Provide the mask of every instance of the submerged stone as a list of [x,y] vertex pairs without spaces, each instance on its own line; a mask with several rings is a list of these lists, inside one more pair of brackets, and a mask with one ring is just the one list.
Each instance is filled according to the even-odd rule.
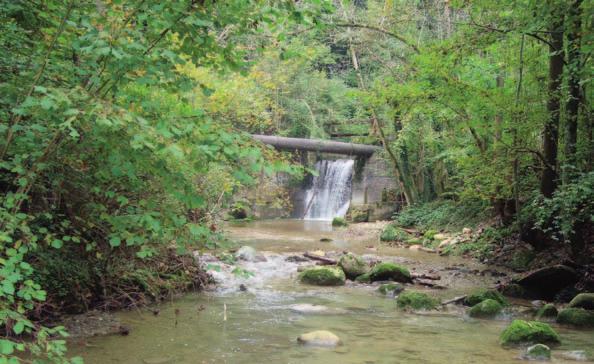
[[487,299],[471,307],[468,314],[472,317],[481,318],[493,317],[500,313],[502,309],[502,305],[498,301],[491,299]]
[[352,253],[348,253],[340,257],[338,264],[343,270],[347,278],[353,279],[368,272],[370,268],[368,264],[360,257]]
[[392,280],[398,282],[407,283],[412,281],[410,273],[407,268],[401,266],[393,263],[386,262],[377,264],[367,273],[357,278],[357,281],[366,282],[371,282],[388,280]]
[[487,299],[491,299],[496,301],[503,305],[507,305],[507,301],[502,294],[495,290],[484,289],[480,289],[474,291],[468,295],[464,301],[464,304],[468,306],[474,306],[479,303]]
[[343,271],[340,267],[332,266],[321,266],[309,268],[303,271],[299,276],[300,281],[303,283],[322,286],[333,286],[344,285],[346,279],[345,275]]
[[543,343],[556,344],[561,342],[559,335],[551,328],[551,326],[545,323],[534,321],[514,320],[502,333],[500,337],[500,341],[502,345],[509,345],[525,343]]
[[331,347],[337,346],[342,344],[340,338],[332,332],[324,330],[319,330],[300,335],[297,339],[298,342],[304,345],[316,346]]
[[401,309],[411,308],[415,310],[430,310],[436,308],[438,304],[438,301],[424,293],[420,292],[409,291],[405,291],[400,294],[397,299],[397,307]]
[[544,305],[538,309],[536,316],[536,318],[540,319],[541,318],[553,318],[557,317],[558,313],[558,311],[554,305],[549,303]]
[[392,294],[392,295],[396,295],[400,293],[405,289],[404,286],[398,283],[390,283],[386,284],[382,284],[378,289],[379,292],[385,295]]
[[594,293],[581,293],[576,296],[569,302],[568,307],[573,308],[582,308],[588,310],[594,310]]
[[573,325],[574,326],[586,328],[594,328],[594,311],[591,311],[580,308],[567,308],[560,311],[557,317],[557,323]]
[[531,360],[550,360],[551,356],[551,349],[547,346],[543,344],[536,344],[532,346],[531,346],[526,349],[525,358]]
[[328,307],[327,306],[311,304],[303,303],[305,304],[296,304],[289,306],[290,310],[300,313],[320,313],[328,311]]
[[559,353],[559,356],[563,358],[568,360],[579,361],[587,361],[588,359],[586,352],[583,350],[574,350],[572,351],[567,351]]
[[235,254],[235,258],[239,260],[242,260],[252,262],[257,262],[266,261],[267,259],[262,255],[258,254],[256,250],[252,247],[248,246],[242,246]]

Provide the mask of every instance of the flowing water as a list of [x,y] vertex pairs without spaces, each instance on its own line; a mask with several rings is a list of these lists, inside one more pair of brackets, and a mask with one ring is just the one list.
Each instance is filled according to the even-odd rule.
[[[254,273],[252,277],[236,277],[231,272],[232,268],[223,264],[211,263],[221,269],[213,274],[220,283],[215,290],[193,294],[159,306],[160,314],[156,316],[149,312],[118,312],[118,317],[132,329],[129,336],[108,336],[72,341],[71,350],[91,364],[120,363],[140,364],[191,363],[431,363],[517,363],[521,348],[503,349],[498,342],[499,334],[509,322],[510,316],[492,320],[477,320],[468,318],[460,307],[453,306],[444,311],[413,314],[396,310],[394,298],[379,295],[374,286],[350,283],[341,287],[315,287],[296,282],[297,266],[309,263],[294,263],[286,261],[286,257],[314,249],[342,251],[347,249],[361,254],[399,262],[418,272],[438,271],[447,290],[425,290],[440,298],[450,298],[473,288],[493,284],[496,278],[474,274],[461,274],[462,270],[474,271],[485,269],[481,265],[459,259],[403,249],[379,246],[375,240],[354,231],[349,237],[339,231],[333,231],[329,223],[319,221],[277,220],[230,226],[230,234],[242,244],[253,246],[266,257],[266,261],[241,262],[241,267]],[[572,363],[562,358],[562,353],[569,350],[585,350],[589,358],[594,357],[594,335],[592,331],[579,331],[556,327],[564,343],[553,351],[553,363]],[[320,329],[329,330],[340,336],[344,345],[334,348],[316,348],[300,346],[295,338],[302,333]],[[313,304],[327,306],[322,313],[302,313],[296,304]],[[320,243],[322,237],[333,238],[332,242]],[[240,291],[239,284],[245,284],[247,291]]]
[[338,160],[323,160],[319,161],[314,165],[318,176],[314,176],[311,188],[306,191],[305,198],[305,219],[314,220],[331,220],[335,217],[344,217],[349,207],[351,195],[351,188],[354,160],[350,159],[340,159]]

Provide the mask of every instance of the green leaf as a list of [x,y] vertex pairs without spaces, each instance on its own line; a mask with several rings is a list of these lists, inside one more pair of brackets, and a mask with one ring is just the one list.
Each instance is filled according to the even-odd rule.
[[115,247],[119,247],[121,244],[121,238],[116,236],[113,236],[109,241],[110,246]]
[[60,249],[63,245],[63,241],[59,239],[55,239],[51,242],[51,246],[56,249]]
[[13,330],[16,335],[20,335],[23,331],[25,326],[23,322],[22,321],[18,321],[13,327]]

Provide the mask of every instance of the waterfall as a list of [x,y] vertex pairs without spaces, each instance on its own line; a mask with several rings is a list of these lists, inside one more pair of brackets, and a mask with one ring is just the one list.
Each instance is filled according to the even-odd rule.
[[349,207],[351,196],[351,188],[354,160],[350,159],[341,159],[337,160],[321,160],[314,165],[318,175],[313,177],[312,186],[305,192],[305,210],[304,219],[317,220],[331,220],[335,217],[344,217]]

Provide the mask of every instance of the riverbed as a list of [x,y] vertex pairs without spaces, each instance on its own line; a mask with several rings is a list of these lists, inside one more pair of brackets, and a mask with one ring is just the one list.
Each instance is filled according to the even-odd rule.
[[[494,363],[518,363],[522,348],[504,349],[499,344],[499,335],[513,317],[528,317],[521,305],[529,307],[529,302],[520,302],[512,311],[493,320],[478,320],[467,317],[462,306],[450,305],[439,311],[412,313],[397,310],[394,298],[378,294],[376,285],[348,283],[339,287],[316,287],[297,283],[298,267],[311,264],[291,257],[301,257],[303,252],[317,250],[341,252],[351,251],[371,260],[394,261],[406,266],[414,273],[440,275],[440,289],[412,285],[406,289],[423,291],[443,300],[467,293],[474,288],[492,286],[507,272],[492,268],[471,260],[388,246],[379,243],[377,236],[381,224],[364,224],[335,229],[328,222],[293,220],[273,220],[229,225],[226,229],[233,240],[256,249],[261,258],[237,263],[243,271],[232,273],[235,267],[213,260],[206,263],[220,284],[204,292],[191,294],[147,310],[118,312],[116,317],[131,330],[128,336],[111,335],[71,340],[70,349],[73,355],[80,355],[90,364],[117,363],[143,364],[190,363]],[[554,325],[564,342],[553,350],[553,363],[576,363],[565,357],[568,351],[583,350],[588,358],[594,358],[594,332],[574,330]],[[343,345],[333,348],[316,348],[297,344],[296,336],[314,330],[329,330],[340,337]],[[316,313],[302,308],[317,307]]]

